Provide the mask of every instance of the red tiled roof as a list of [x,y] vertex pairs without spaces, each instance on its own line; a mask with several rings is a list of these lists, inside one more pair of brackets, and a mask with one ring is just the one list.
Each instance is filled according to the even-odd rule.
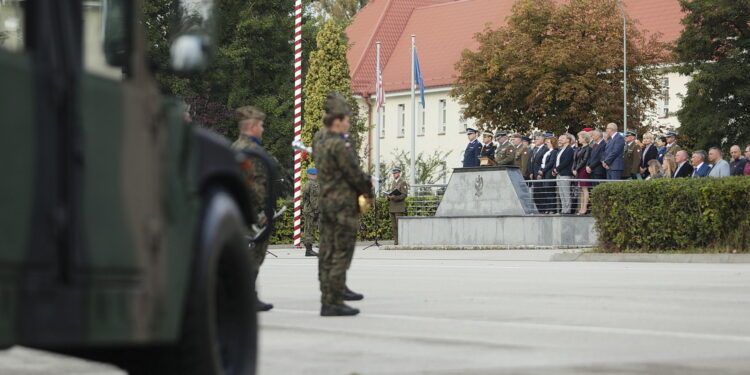
[[[370,4],[361,11],[347,30],[350,40],[354,45],[348,56],[352,72],[354,92],[361,95],[374,92],[375,54],[375,41],[382,40],[381,57],[385,56],[383,78],[386,91],[408,90],[410,78],[410,56],[411,34],[416,35],[416,42],[422,73],[426,87],[450,86],[456,78],[455,64],[465,48],[474,49],[478,46],[473,35],[483,30],[488,22],[494,28],[504,24],[515,0],[484,0],[432,1],[441,3],[414,8],[415,0],[371,0]],[[677,39],[682,29],[680,21],[683,16],[677,0],[624,0],[626,12],[630,18],[638,21],[640,30],[650,33],[662,33],[662,41],[670,42]],[[403,16],[408,20],[401,29],[396,25],[403,21]],[[378,9],[383,18],[372,16]],[[392,17],[394,22],[384,26]],[[397,11],[403,11],[403,15],[397,15]]]
[[381,65],[385,67],[401,35],[415,8],[448,2],[456,0],[370,0],[366,6],[357,13],[353,23],[345,30],[352,45],[347,54],[351,73],[354,92],[361,95],[374,92],[374,85],[376,50],[376,42],[381,41]]

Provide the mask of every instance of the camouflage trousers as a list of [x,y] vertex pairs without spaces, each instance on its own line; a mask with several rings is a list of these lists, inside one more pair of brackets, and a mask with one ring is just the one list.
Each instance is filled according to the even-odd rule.
[[257,278],[260,268],[264,261],[267,252],[268,244],[268,239],[267,239],[261,243],[256,244],[251,250],[252,270],[254,271],[254,280],[257,280]]
[[321,234],[319,252],[319,277],[321,293],[321,303],[328,305],[342,304],[346,288],[346,274],[351,264],[354,250],[357,232],[359,228],[359,213],[353,206],[338,210],[321,210],[320,229]]
[[305,245],[312,245],[314,241],[314,236],[316,230],[317,232],[319,225],[318,223],[319,219],[319,215],[311,214],[306,214],[304,221],[304,237],[303,241]]

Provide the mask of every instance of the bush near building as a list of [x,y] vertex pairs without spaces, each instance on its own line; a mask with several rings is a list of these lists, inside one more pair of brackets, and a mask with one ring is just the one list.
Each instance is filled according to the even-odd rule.
[[608,252],[650,252],[699,249],[709,251],[750,252],[750,178],[742,177],[725,178],[679,179],[663,179],[602,184],[592,191],[592,206],[601,249]]
[[[392,233],[387,199],[383,198],[377,198],[377,204],[369,212],[361,217],[361,222],[357,237],[357,241],[392,240]],[[293,237],[293,201],[289,200],[279,200],[278,207],[285,205],[289,208],[274,224],[274,230],[270,238],[270,244],[291,244]],[[434,210],[431,212],[417,211],[417,209],[412,203],[414,198],[407,198],[407,215],[412,216],[434,214]],[[315,237],[317,244],[319,237],[319,230]],[[438,199],[436,198],[422,198],[422,200],[431,199]]]

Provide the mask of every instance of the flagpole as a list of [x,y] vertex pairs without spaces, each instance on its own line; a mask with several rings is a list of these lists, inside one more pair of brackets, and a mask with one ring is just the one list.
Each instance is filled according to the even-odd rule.
[[381,42],[376,42],[376,93],[377,115],[376,123],[375,144],[375,179],[376,177],[375,188],[376,196],[380,191],[380,182],[381,178],[380,163],[380,141],[382,114],[382,106],[379,97],[382,83],[379,84],[382,76],[381,62],[380,58],[381,46]]
[[416,184],[416,170],[415,163],[416,157],[415,153],[416,143],[416,113],[415,90],[415,35],[411,35],[411,108],[411,149],[409,181],[412,186]]

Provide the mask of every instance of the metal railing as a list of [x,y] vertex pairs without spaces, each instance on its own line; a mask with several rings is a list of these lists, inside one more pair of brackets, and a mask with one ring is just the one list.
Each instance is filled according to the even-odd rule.
[[447,184],[420,184],[411,186],[411,206],[410,215],[415,216],[434,216],[438,206],[443,198]]
[[596,186],[603,183],[613,182],[613,180],[589,179],[571,179],[564,179],[524,180],[531,194],[525,195],[523,204],[527,207],[535,208],[538,214],[581,215],[589,215],[591,210],[590,197],[591,190]]

